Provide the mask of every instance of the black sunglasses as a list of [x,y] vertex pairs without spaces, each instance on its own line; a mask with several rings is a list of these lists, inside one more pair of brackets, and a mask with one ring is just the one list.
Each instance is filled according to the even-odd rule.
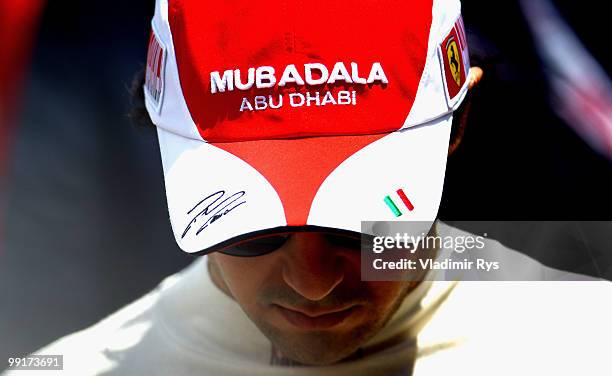
[[[219,251],[219,252],[227,255],[245,257],[252,257],[265,255],[281,248],[289,239],[293,233],[284,233],[264,236],[240,242]],[[326,240],[330,245],[359,252],[363,246],[367,246],[371,240],[369,236],[350,235],[346,234],[323,233]]]

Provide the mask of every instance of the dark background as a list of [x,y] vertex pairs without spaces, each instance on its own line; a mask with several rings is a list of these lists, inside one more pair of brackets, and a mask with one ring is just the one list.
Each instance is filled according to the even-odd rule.
[[[192,259],[180,251],[173,240],[167,215],[160,158],[154,131],[133,126],[127,117],[130,104],[128,88],[135,73],[144,66],[153,1],[107,2],[53,2],[48,2],[42,16],[23,99],[21,115],[9,168],[3,251],[0,255],[0,359],[27,354],[59,337],[88,326],[153,288],[164,277],[181,268]],[[542,68],[516,2],[480,2],[464,0],[464,20],[469,29],[474,61],[485,67],[485,79],[474,97],[473,109],[463,143],[449,162],[440,217],[445,220],[611,220],[612,164],[589,148],[550,108]],[[593,257],[581,252],[574,240],[548,241],[556,237],[533,230],[529,238],[508,236],[511,225],[500,231],[500,239],[527,253],[541,256],[543,243],[552,248],[567,245],[563,258],[545,260],[554,266],[612,278],[610,252],[600,251],[594,266]],[[585,2],[556,1],[561,10],[591,53],[608,69],[609,43],[596,25],[609,25],[606,13]],[[610,226],[599,223],[591,231],[612,233]]]

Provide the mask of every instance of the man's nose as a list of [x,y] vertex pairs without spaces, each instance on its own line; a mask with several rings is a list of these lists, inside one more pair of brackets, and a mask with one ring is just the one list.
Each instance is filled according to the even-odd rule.
[[342,282],[344,275],[341,258],[332,245],[328,242],[323,234],[313,233],[297,233],[292,235],[284,247],[283,279],[288,285],[305,298],[314,301],[320,300],[330,294],[337,285]]

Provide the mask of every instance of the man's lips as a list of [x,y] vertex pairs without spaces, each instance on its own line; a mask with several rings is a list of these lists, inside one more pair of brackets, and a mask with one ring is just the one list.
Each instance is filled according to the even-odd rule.
[[292,325],[300,328],[309,330],[330,328],[341,323],[353,313],[357,308],[357,306],[344,307],[335,309],[319,310],[315,310],[302,308],[288,307],[276,304],[272,306]]

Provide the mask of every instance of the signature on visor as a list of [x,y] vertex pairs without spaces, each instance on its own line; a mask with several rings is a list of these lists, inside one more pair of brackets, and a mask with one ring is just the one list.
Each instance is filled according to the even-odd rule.
[[198,235],[211,224],[241,205],[247,202],[240,199],[245,195],[245,191],[239,191],[227,197],[224,189],[213,193],[201,200],[191,209],[186,213],[189,215],[195,214],[185,229],[180,239],[184,238],[194,225],[200,221],[204,221],[194,235]]

